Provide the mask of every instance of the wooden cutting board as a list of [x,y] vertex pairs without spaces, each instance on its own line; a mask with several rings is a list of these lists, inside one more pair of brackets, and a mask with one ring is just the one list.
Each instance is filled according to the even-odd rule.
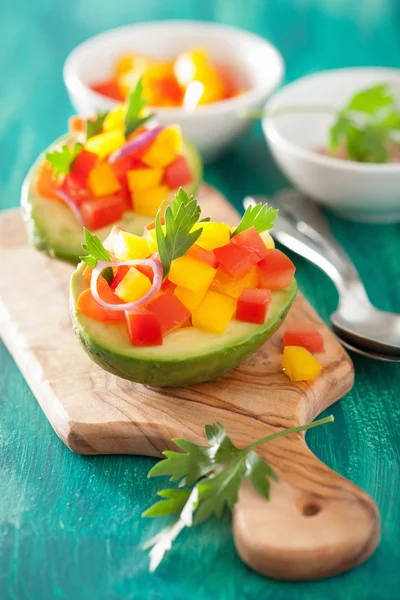
[[[258,352],[238,368],[218,380],[188,388],[154,389],[115,377],[93,364],[80,347],[72,331],[68,307],[68,285],[72,266],[39,254],[28,245],[20,213],[16,210],[0,214],[0,334],[57,434],[72,451],[85,454],[135,454],[159,456],[163,450],[174,447],[171,437],[185,437],[197,442],[204,441],[203,424],[221,421],[237,445],[245,445],[274,431],[308,422],[350,390],[353,383],[353,367],[349,357],[300,293],[285,323],[312,322],[323,334],[326,350],[322,357],[323,371],[313,383],[292,383],[280,370],[282,329]],[[365,561],[375,549],[379,540],[379,515],[375,504],[366,493],[322,464],[311,452],[300,434],[281,438],[258,450],[279,474],[281,481],[272,486],[270,502],[266,502],[248,485],[243,485],[233,517],[233,533],[239,555],[252,568],[267,576],[283,579],[307,579],[325,577],[347,570]],[[208,186],[204,186],[201,194],[204,214],[233,223],[238,220],[238,214],[220,194]]]

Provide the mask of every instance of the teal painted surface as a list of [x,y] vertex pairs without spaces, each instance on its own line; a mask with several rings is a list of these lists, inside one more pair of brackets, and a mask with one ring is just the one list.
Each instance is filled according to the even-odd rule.
[[[76,600],[157,599],[274,600],[393,599],[400,585],[399,466],[400,419],[399,406],[400,366],[372,362],[355,356],[356,384],[351,394],[333,408],[335,424],[311,432],[308,438],[313,451],[326,463],[367,490],[375,499],[382,513],[382,542],[376,554],[364,565],[350,573],[326,581],[294,584],[269,581],[248,570],[235,554],[228,518],[185,533],[165,564],[151,577],[147,571],[147,557],[140,549],[141,542],[155,532],[160,525],[139,518],[161,484],[145,477],[154,460],[134,457],[82,457],[71,454],[55,436],[5,347],[0,346],[0,598],[8,600]],[[17,206],[22,178],[36,155],[63,131],[71,109],[63,87],[61,71],[64,58],[74,45],[92,34],[125,23],[157,18],[201,18],[240,26],[268,37],[281,49],[287,62],[287,81],[318,69],[354,65],[386,65],[400,67],[400,8],[398,0],[250,0],[182,1],[149,0],[145,2],[77,0],[62,4],[49,0],[15,0],[2,6],[0,72],[0,207]],[[360,270],[371,298],[379,308],[400,312],[400,225],[377,226],[352,224],[330,216],[332,228]],[[227,156],[206,169],[206,179],[220,188],[238,207],[245,193],[273,192],[285,183],[268,158],[258,126]],[[338,301],[334,288],[322,273],[301,259],[296,259],[300,286],[326,320]]]

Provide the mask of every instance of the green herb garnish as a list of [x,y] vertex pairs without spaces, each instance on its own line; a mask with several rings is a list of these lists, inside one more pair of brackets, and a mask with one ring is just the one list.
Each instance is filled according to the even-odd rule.
[[[91,233],[88,229],[84,227],[85,243],[81,245],[88,254],[79,258],[90,267],[95,268],[99,260],[102,260],[110,262],[111,258],[110,254],[106,249],[97,235]],[[114,277],[112,267],[102,270],[102,275],[110,285]]]
[[258,233],[269,230],[273,227],[275,221],[278,214],[278,210],[276,210],[266,204],[257,204],[254,206],[249,206],[246,210],[239,224],[230,236],[233,237],[242,232],[254,226]]
[[127,107],[124,121],[125,131],[125,137],[127,138],[137,129],[154,116],[153,114],[149,114],[144,117],[140,116],[142,109],[146,106],[147,102],[143,97],[143,87],[142,78],[140,78],[135,87],[130,93],[127,100]]
[[66,144],[63,145],[59,150],[57,149],[47,153],[45,156],[46,160],[50,163],[53,168],[55,172],[55,176],[57,177],[62,174],[67,174],[71,171],[74,161],[83,147],[78,141],[72,147]]
[[355,94],[345,107],[339,110],[330,106],[287,106],[269,112],[251,111],[245,115],[249,118],[275,117],[283,115],[302,113],[327,113],[335,115],[335,120],[329,130],[329,151],[333,156],[342,144],[345,148],[349,159],[360,162],[385,163],[389,160],[388,144],[394,144],[400,147],[400,113],[396,105],[396,100],[388,84],[384,83],[370,87]]
[[94,118],[88,118],[86,121],[86,139],[89,139],[94,136],[102,133],[104,121],[108,114],[107,112],[97,114]]
[[254,450],[259,446],[285,435],[310,429],[335,420],[331,414],[330,416],[306,425],[282,430],[261,439],[243,448],[236,447],[221,424],[207,425],[204,428],[208,446],[200,446],[184,439],[173,439],[174,443],[184,452],[164,451],[166,459],[159,462],[148,472],[148,477],[161,476],[169,476],[171,481],[179,481],[179,486],[192,486],[185,489],[165,489],[157,493],[163,499],[157,502],[143,513],[143,517],[160,517],[178,515],[175,521],[145,544],[144,549],[150,548],[150,572],[155,570],[174,541],[183,529],[202,522],[212,516],[221,517],[226,507],[232,510],[238,499],[238,493],[244,479],[248,480],[262,497],[269,501],[270,479],[278,481],[278,477],[271,467]]
[[161,226],[161,208],[157,213],[155,225],[158,250],[163,268],[163,277],[166,278],[169,272],[172,261],[184,255],[187,251],[196,241],[202,233],[202,228],[192,231],[193,226],[199,221],[201,211],[196,199],[192,196],[189,197],[187,193],[181,188],[180,188],[170,206],[166,208],[164,217],[165,225]]

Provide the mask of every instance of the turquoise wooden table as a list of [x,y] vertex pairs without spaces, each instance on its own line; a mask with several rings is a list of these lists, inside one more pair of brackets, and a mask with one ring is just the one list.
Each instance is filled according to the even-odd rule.
[[[71,454],[55,435],[6,349],[0,346],[0,598],[7,600],[52,600],[179,599],[312,600],[344,598],[361,599],[392,599],[399,588],[400,488],[400,416],[399,407],[400,365],[374,362],[355,356],[356,384],[351,393],[333,408],[335,424],[310,432],[310,446],[323,461],[365,489],[376,501],[382,514],[382,542],[372,559],[352,572],[326,581],[296,584],[266,580],[249,570],[235,554],[229,521],[212,522],[183,534],[180,542],[154,575],[148,574],[148,559],[139,547],[160,525],[140,518],[161,484],[145,477],[154,460],[135,457],[83,457]],[[287,81],[320,69],[356,65],[384,65],[400,67],[400,8],[398,0],[271,0],[209,0],[176,1],[148,0],[142,3],[124,0],[57,3],[52,0],[15,0],[2,7],[0,74],[0,179],[2,208],[17,206],[22,178],[36,155],[62,132],[71,110],[62,82],[61,70],[64,58],[74,45],[96,32],[127,23],[158,18],[196,18],[223,22],[265,35],[281,49],[287,63]],[[380,308],[400,312],[400,224],[383,226],[359,225],[330,217],[331,227],[359,269],[373,302]],[[258,127],[228,155],[206,169],[206,180],[220,188],[237,207],[246,193],[270,193],[285,185],[266,152]],[[336,305],[337,294],[322,272],[297,257],[299,285],[326,321]]]

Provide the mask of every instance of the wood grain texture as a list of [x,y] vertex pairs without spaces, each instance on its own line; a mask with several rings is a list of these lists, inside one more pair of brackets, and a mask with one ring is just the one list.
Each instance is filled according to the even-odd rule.
[[[324,336],[326,351],[322,358],[323,372],[312,384],[292,384],[280,370],[282,331],[278,332],[262,349],[241,366],[218,380],[189,388],[154,389],[117,378],[94,365],[81,350],[72,332],[66,299],[71,266],[42,256],[28,247],[18,211],[10,211],[0,217],[1,263],[6,269],[0,287],[0,332],[57,434],[72,451],[85,454],[137,454],[157,456],[168,447],[173,447],[171,437],[187,437],[195,441],[203,440],[202,425],[220,420],[237,444],[243,445],[278,429],[308,422],[347,392],[353,384],[353,371],[350,359],[300,293],[286,323],[312,321]],[[260,450],[283,480],[273,487],[270,503],[265,503],[250,486],[243,486],[233,520],[235,544],[242,559],[260,573],[282,579],[305,579],[328,576],[348,569],[364,561],[375,550],[379,537],[379,516],[374,503],[364,492],[323,465],[309,450],[301,435],[282,438]],[[234,223],[238,217],[236,212],[213,188],[203,187],[202,200],[205,214]],[[26,290],[30,290],[30,314],[26,316]]]

